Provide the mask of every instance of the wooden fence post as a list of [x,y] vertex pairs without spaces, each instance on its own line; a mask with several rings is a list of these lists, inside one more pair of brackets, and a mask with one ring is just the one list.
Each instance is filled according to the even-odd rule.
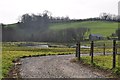
[[105,55],[105,48],[106,50],[105,46],[106,47],[104,42],[103,49],[103,55]]
[[76,44],[76,53],[75,57],[78,57],[78,44]]
[[118,61],[118,67],[120,67],[120,40],[118,40],[117,49]]
[[118,44],[116,44],[116,56],[117,54],[118,50],[117,52]]
[[80,60],[80,41],[78,44],[78,60]]
[[91,62],[93,65],[93,58],[94,46],[94,42],[92,40],[91,45],[91,54],[90,52],[91,56]]
[[117,67],[116,66],[116,40],[113,40],[113,68]]
[[[90,46],[90,53],[89,55],[90,57],[92,52],[91,51],[92,51]],[[92,41],[91,41],[90,45],[93,46],[91,45]]]

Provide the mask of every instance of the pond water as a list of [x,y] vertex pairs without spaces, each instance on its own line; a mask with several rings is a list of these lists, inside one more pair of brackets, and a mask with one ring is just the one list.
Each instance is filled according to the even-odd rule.
[[[83,46],[85,45],[79,47],[81,48],[85,48],[89,49],[91,47],[87,46]],[[76,48],[76,45],[72,45],[74,46],[71,46],[71,48]]]
[[87,46],[81,46],[81,48],[88,48],[89,49],[91,47]]
[[48,45],[40,44],[41,45],[36,45],[28,46],[26,47],[38,48],[49,48],[49,46]]

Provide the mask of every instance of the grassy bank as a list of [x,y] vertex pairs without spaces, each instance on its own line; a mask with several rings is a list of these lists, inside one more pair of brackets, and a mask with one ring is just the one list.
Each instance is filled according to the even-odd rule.
[[120,76],[120,65],[118,65],[118,60],[119,62],[118,55],[116,57],[116,68],[113,69],[112,67],[113,65],[113,56],[111,55],[107,56],[109,55],[105,56],[94,56],[94,62],[95,63],[91,64],[91,57],[89,56],[82,56],[81,58],[83,63],[86,64],[91,65],[97,68],[105,70],[112,70],[115,75]]

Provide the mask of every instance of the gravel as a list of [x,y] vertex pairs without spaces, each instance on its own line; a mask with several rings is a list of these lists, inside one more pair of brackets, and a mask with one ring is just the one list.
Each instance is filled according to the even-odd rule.
[[103,78],[106,77],[101,74],[97,73],[90,69],[78,64],[71,62],[69,61],[74,58],[74,55],[55,55],[53,56],[45,56],[37,57],[23,58],[20,60],[22,65],[20,67],[20,74],[22,78]]

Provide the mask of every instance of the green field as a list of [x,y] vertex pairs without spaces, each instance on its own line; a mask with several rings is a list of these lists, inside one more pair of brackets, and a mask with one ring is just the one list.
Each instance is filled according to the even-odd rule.
[[[49,29],[52,30],[60,30],[70,28],[74,28],[85,27],[90,29],[89,35],[90,33],[93,34],[99,34],[106,37],[106,36],[110,36],[112,33],[116,33],[115,32],[118,27],[118,22],[114,22],[104,21],[84,21],[82,22],[73,22],[59,23],[53,23],[49,25]],[[17,27],[17,24],[10,24],[4,27],[15,27],[13,28]]]
[[69,28],[74,28],[85,27],[90,29],[90,33],[95,34],[99,34],[105,36],[109,36],[113,33],[115,33],[115,31],[118,27],[118,23],[117,22],[113,22],[101,21],[86,21],[82,22],[78,22],[64,23],[58,23],[52,24],[50,25],[50,29],[55,30],[59,30]]

